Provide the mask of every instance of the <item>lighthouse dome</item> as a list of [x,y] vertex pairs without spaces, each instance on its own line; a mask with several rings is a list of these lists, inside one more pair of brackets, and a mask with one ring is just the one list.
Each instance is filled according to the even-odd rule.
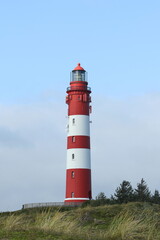
[[79,64],[78,62],[77,67],[75,67],[73,71],[85,71],[83,67],[82,69],[80,62]]

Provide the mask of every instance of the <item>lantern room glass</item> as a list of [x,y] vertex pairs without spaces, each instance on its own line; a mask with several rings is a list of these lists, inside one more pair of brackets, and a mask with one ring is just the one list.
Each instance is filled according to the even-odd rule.
[[76,81],[82,81],[87,82],[87,73],[84,71],[76,70],[78,71],[72,71],[71,74],[71,82]]

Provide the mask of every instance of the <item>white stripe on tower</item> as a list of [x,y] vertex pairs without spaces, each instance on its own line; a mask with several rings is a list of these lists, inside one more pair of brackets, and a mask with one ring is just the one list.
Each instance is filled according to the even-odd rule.
[[76,149],[68,149],[67,152],[67,167],[65,168],[70,169],[76,169],[74,168],[79,169],[77,168],[82,169],[89,169],[91,168],[90,157],[90,149],[78,148],[74,148]]
[[89,116],[85,115],[70,115],[68,118],[68,136],[80,135],[85,136],[90,136],[90,131],[89,120]]

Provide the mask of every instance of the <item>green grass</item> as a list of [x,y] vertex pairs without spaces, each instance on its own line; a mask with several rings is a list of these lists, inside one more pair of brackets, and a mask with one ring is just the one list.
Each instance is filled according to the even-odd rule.
[[8,212],[0,214],[0,239],[3,240],[72,240],[143,240],[160,240],[160,206],[147,203],[127,203],[129,204],[115,205],[108,205],[96,207],[91,207],[91,206],[72,208],[74,207],[60,208],[56,207],[48,208],[39,208],[22,210],[10,213]]

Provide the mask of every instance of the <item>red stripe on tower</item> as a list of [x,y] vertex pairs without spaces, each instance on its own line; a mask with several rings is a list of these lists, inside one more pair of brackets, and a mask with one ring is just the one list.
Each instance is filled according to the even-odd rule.
[[68,136],[67,141],[67,149],[76,148],[86,148],[90,149],[90,137],[88,136]]
[[65,201],[66,203],[83,202],[92,198],[91,190],[91,171],[90,148],[90,126],[89,116],[91,109],[90,103],[92,98],[90,96],[91,90],[88,86],[87,78],[87,74],[85,70],[79,65],[72,71],[71,76],[70,87],[67,88],[67,93],[66,102],[68,105],[68,123],[67,152],[67,156],[66,179],[66,194]]

